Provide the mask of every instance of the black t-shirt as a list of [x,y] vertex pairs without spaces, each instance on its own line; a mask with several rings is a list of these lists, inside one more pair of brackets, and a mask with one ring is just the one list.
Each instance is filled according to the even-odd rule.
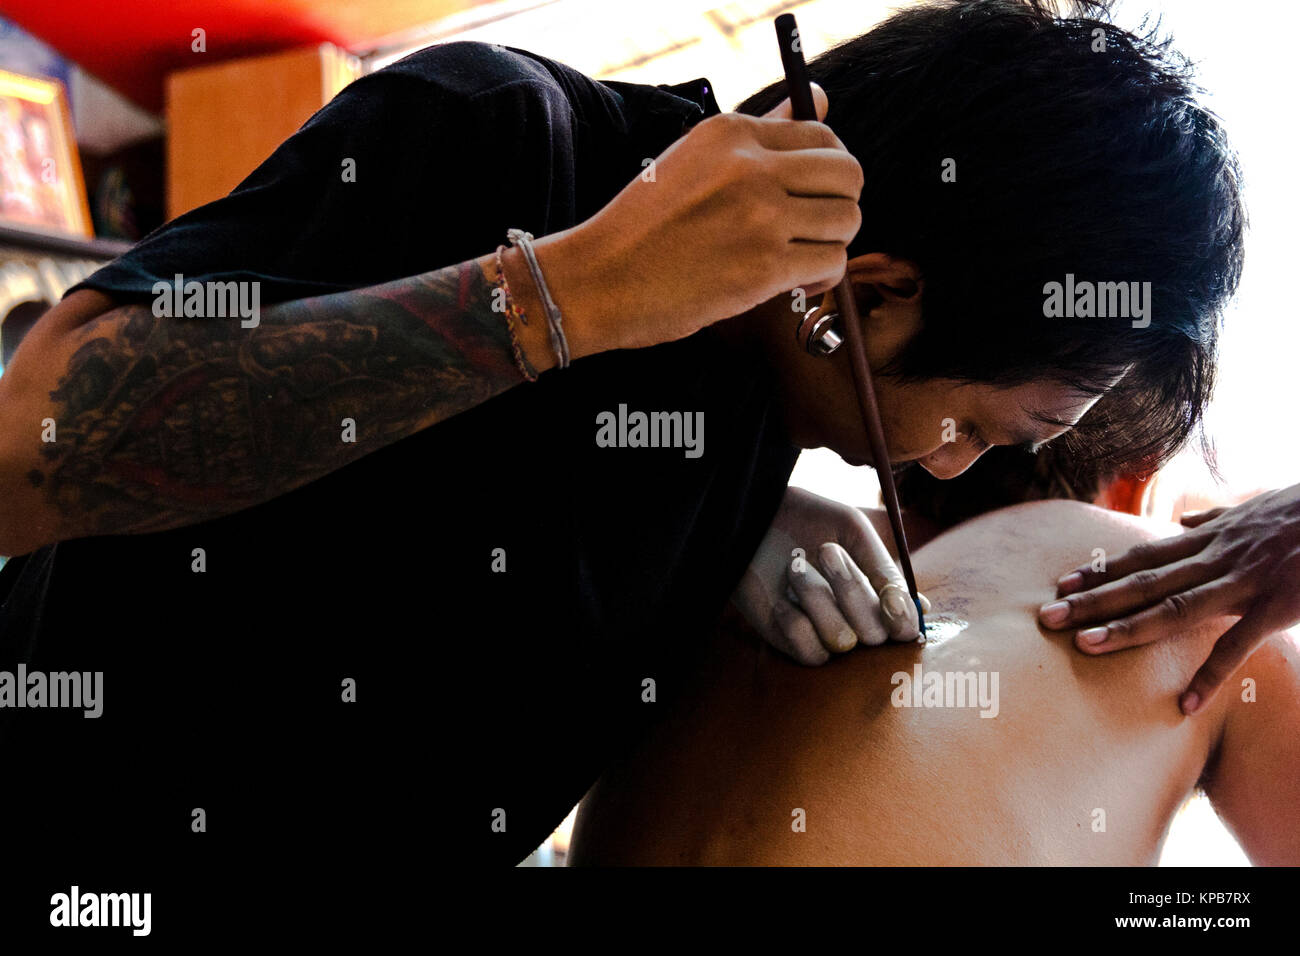
[[[400,845],[464,862],[518,861],[544,838],[616,754],[659,712],[712,628],[778,507],[797,454],[780,424],[769,368],[708,330],[674,344],[594,355],[520,386],[277,499],[226,517],[163,533],[70,540],[13,560],[0,575],[0,667],[104,672],[102,717],[34,709],[5,711],[7,765],[25,767],[26,787],[2,797],[33,837],[78,844],[173,849],[192,845],[192,810],[204,809],[208,836],[225,844],[340,854]],[[599,82],[528,52],[461,42],[432,47],[351,84],[231,193],[166,225],[81,285],[144,301],[158,280],[259,280],[263,304],[365,286],[439,268],[492,251],[512,226],[544,236],[589,218],[695,121],[718,110],[706,80],[666,87]],[[704,413],[703,455],[693,459],[680,448],[598,448],[597,415],[627,410]],[[355,183],[339,175],[345,158],[355,161]],[[192,571],[194,548],[204,549],[206,571]],[[343,701],[345,680],[355,680],[355,702]],[[504,549],[506,571],[493,570],[496,548]]]

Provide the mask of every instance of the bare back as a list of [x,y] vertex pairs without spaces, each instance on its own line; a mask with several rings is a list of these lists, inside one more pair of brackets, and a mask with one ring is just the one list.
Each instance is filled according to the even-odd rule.
[[946,640],[860,649],[821,668],[805,668],[786,660],[734,626],[724,629],[696,687],[639,751],[607,772],[584,802],[574,839],[572,862],[626,864],[1134,865],[1154,863],[1172,816],[1196,784],[1219,738],[1232,693],[1223,693],[1200,716],[1183,718],[1176,699],[1230,619],[1173,640],[1096,658],[1078,653],[1068,635],[1039,630],[1036,609],[1054,595],[1055,580],[1096,548],[1114,557],[1138,542],[1169,534],[1141,520],[1070,502],[1038,502],[989,514],[941,535],[913,555],[919,587],[930,597]]

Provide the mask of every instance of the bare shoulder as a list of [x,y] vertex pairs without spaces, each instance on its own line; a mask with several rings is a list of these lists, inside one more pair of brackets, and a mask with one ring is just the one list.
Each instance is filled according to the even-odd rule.
[[1224,716],[1221,738],[1201,780],[1217,812],[1255,865],[1300,865],[1300,737],[1294,730],[1300,722],[1300,645],[1294,631],[1275,634],[1258,647],[1220,691],[1215,703]]
[[972,555],[982,555],[993,561],[1017,554],[1035,558],[1044,565],[1055,564],[1075,565],[1096,557],[1098,552],[1113,557],[1132,547],[1183,533],[1178,524],[1108,510],[1089,504],[1067,500],[1047,500],[1019,504],[989,512],[955,526],[936,536],[924,548],[947,560],[961,553],[968,561]]
[[1259,645],[1229,679],[1221,691],[1224,698],[1226,732],[1253,736],[1260,727],[1267,726],[1290,730],[1291,736],[1295,736],[1294,729],[1300,720],[1300,626],[1274,634]]

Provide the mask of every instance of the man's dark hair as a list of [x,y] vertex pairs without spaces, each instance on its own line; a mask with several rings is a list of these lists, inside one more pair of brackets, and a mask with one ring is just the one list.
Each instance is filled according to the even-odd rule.
[[[1196,431],[1212,391],[1220,311],[1236,289],[1242,267],[1244,219],[1239,167],[1216,116],[1195,102],[1191,64],[1143,23],[1140,37],[1112,25],[1107,1],[1076,3],[1066,19],[1047,0],[940,0],[899,11],[866,33],[809,61],[809,74],[830,96],[827,123],[864,167],[863,224],[847,255],[881,252],[917,262],[925,281],[921,332],[880,373],[911,381],[940,378],[1008,386],[1050,378],[1098,395],[1127,366],[1132,369],[1085,417],[1069,441],[1076,451],[1098,462],[1144,472],[1163,464]],[[1045,283],[1064,282],[1068,272],[1079,282],[1151,282],[1150,326],[1135,329],[1130,318],[1045,318]],[[755,116],[768,111],[786,95],[783,80],[748,98],[736,110]],[[955,182],[940,178],[946,159],[955,161]]]
[[912,516],[924,518],[939,531],[985,513],[1028,501],[1062,499],[1094,503],[1114,476],[1102,472],[1089,460],[1081,460],[1064,444],[1056,442],[1034,454],[1017,445],[991,448],[958,477],[940,480],[918,466],[900,466],[894,471],[900,505]]

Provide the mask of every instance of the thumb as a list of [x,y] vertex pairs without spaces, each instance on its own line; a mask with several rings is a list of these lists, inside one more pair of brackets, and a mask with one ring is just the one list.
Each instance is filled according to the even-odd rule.
[[1180,523],[1186,527],[1193,528],[1219,517],[1227,508],[1219,507],[1201,511],[1185,512],[1180,519]]
[[[828,97],[824,90],[816,83],[810,83],[811,89],[818,121],[823,121],[828,111]],[[770,111],[763,115],[767,118],[782,119],[793,119],[791,100],[787,97]]]

